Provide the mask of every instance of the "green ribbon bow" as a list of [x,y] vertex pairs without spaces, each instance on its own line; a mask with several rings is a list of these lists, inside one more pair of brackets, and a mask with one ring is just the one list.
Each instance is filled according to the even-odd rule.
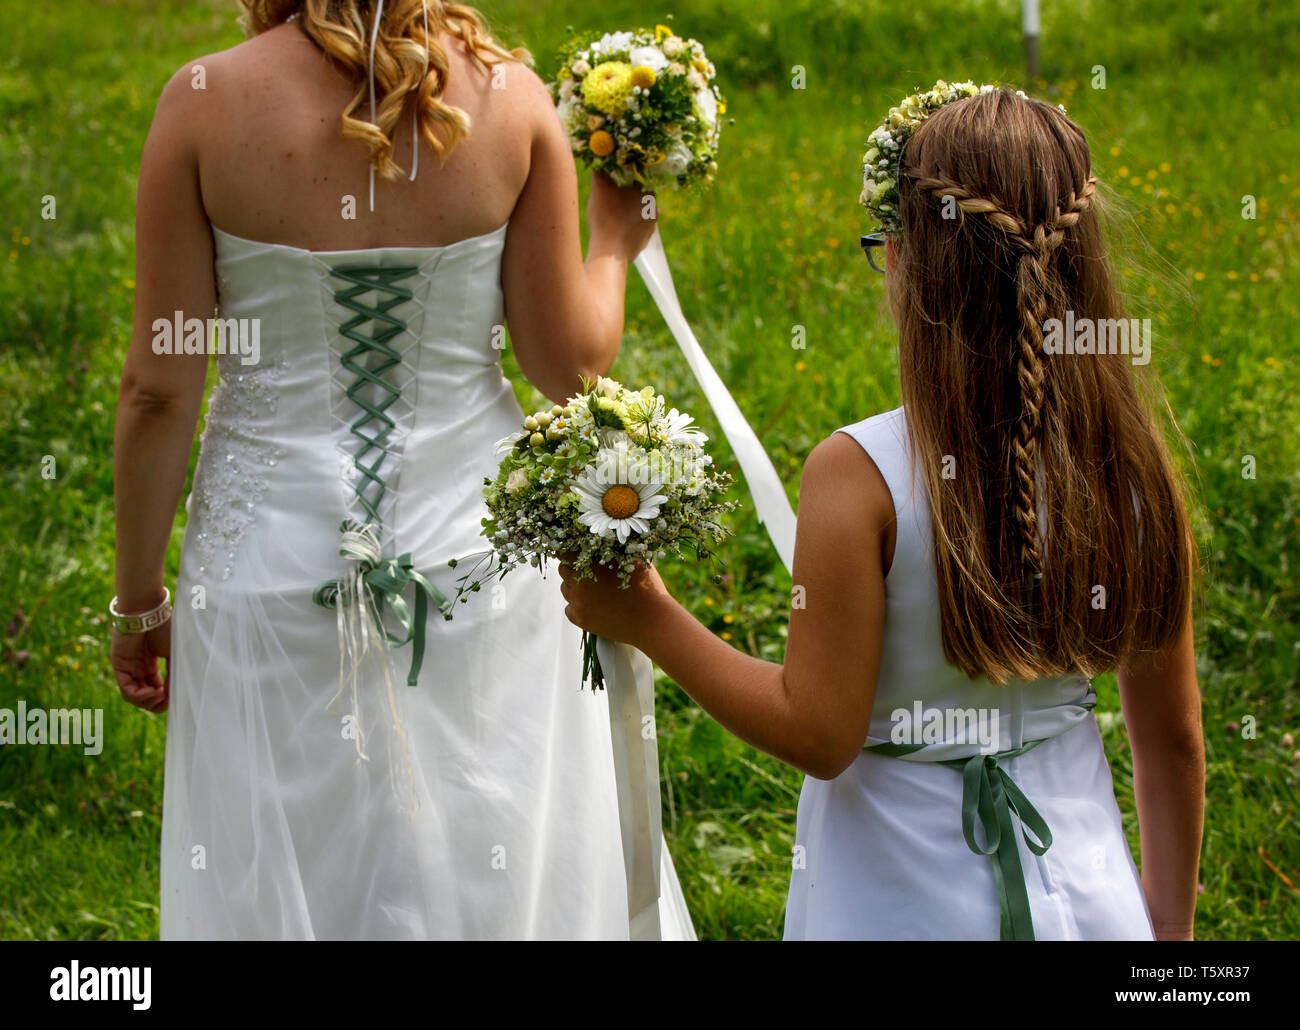
[[[444,616],[452,609],[452,603],[424,576],[414,568],[411,552],[395,557],[383,557],[377,534],[373,526],[345,520],[340,527],[344,534],[339,555],[359,563],[361,588],[369,592],[382,630],[390,646],[399,647],[413,641],[412,661],[407,681],[410,686],[416,686],[425,651],[425,628],[430,600]],[[313,594],[313,601],[329,610],[351,601],[344,579],[321,584]],[[400,635],[384,627],[381,620],[386,606],[390,608],[402,631]],[[414,619],[403,595],[409,583],[415,586],[415,606]]]
[[[964,838],[971,852],[991,857],[999,901],[1000,940],[1034,940],[1031,911],[1012,820],[1013,813],[1021,820],[1023,836],[1032,853],[1041,856],[1051,847],[1052,836],[1044,819],[998,762],[1022,755],[1045,740],[1034,740],[1014,750],[935,762],[963,772],[962,822]],[[868,744],[867,751],[887,757],[903,757],[925,748],[923,744],[902,745],[889,742]],[[974,834],[977,818],[983,827],[986,845],[980,848]]]

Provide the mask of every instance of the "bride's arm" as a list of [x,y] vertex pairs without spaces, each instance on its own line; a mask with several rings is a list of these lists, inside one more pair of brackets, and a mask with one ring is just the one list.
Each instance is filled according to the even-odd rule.
[[[206,376],[207,355],[156,354],[153,347],[155,319],[200,318],[206,327],[215,307],[212,240],[200,198],[196,151],[191,133],[196,98],[187,67],[175,75],[162,94],[142,156],[137,197],[135,303],[132,335],[123,370],[116,415],[114,454],[116,552],[116,590],[119,612],[128,613],[147,611],[163,600],[164,557],[187,470]],[[156,661],[125,654],[146,641],[114,634],[114,666],[127,700],[158,711],[165,702],[165,689],[156,676]],[[169,623],[152,634],[158,648]]]
[[533,133],[528,176],[511,217],[503,259],[502,278],[511,341],[522,373],[551,399],[562,402],[580,389],[580,378],[605,374],[617,355],[623,329],[627,266],[647,243],[656,223],[646,215],[639,188],[619,189],[602,176],[594,176],[587,211],[589,231],[588,255],[583,263],[578,216],[577,180],[573,156],[548,92],[532,71],[513,67],[506,87],[528,107]]
[[853,439],[838,433],[818,446],[809,457],[802,475],[793,578],[804,605],[792,607],[784,666],[749,657],[713,635],[669,595],[653,569],[637,574],[628,590],[620,590],[614,575],[579,582],[563,569],[567,615],[579,625],[599,635],[627,641],[642,650],[724,727],[744,741],[819,779],[835,778],[854,760],[866,740],[879,670],[885,608],[882,544],[894,511],[888,488],[872,461]]

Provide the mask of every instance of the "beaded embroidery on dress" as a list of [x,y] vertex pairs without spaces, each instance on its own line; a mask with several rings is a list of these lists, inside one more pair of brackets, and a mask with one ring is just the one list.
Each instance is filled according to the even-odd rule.
[[199,527],[196,531],[196,546],[201,562],[199,572],[205,576],[217,568],[222,581],[229,578],[242,534],[255,519],[256,508],[266,490],[271,472],[285,450],[245,436],[241,427],[273,415],[278,391],[276,363],[250,371],[231,355],[222,355],[218,360],[220,381],[212,394],[201,443],[204,460],[196,467],[194,496],[198,506],[189,516]]

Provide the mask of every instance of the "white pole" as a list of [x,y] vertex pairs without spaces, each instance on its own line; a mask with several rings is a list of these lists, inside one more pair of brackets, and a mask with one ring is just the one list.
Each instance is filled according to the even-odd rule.
[[1039,43],[1040,23],[1039,0],[1023,0],[1023,31],[1026,57],[1027,87],[1039,74]]

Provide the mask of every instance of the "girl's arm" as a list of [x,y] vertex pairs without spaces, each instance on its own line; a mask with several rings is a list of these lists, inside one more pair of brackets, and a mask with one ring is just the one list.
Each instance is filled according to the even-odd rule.
[[589,233],[588,255],[583,262],[579,225],[577,183],[573,155],[547,89],[532,71],[522,66],[508,65],[507,84],[513,95],[530,106],[535,130],[527,179],[511,216],[503,257],[502,280],[512,344],[522,373],[552,400],[562,402],[580,390],[581,376],[592,380],[608,371],[618,353],[624,322],[624,295],[628,265],[644,247],[656,227],[654,218],[647,218],[641,191],[634,187],[620,189],[604,176],[594,175],[587,210]]
[[[164,557],[186,475],[206,377],[207,355],[155,354],[153,320],[162,318],[174,327],[176,316],[206,320],[214,314],[213,241],[200,198],[196,147],[188,127],[195,122],[188,66],[176,74],[162,93],[141,159],[136,218],[136,286],[133,331],[123,370],[117,407],[114,446],[116,554],[116,590],[119,612],[132,613],[149,610],[163,600]],[[123,696],[134,704],[157,712],[167,707],[167,685],[158,675],[157,658],[169,656],[170,622],[144,635],[113,634],[112,663]]]
[[819,779],[834,779],[854,761],[866,739],[879,669],[885,610],[883,545],[895,512],[887,486],[873,462],[852,438],[837,433],[814,449],[803,470],[793,574],[794,594],[784,666],[756,659],[719,640],[673,599],[654,570],[639,571],[628,590],[622,592],[613,573],[578,582],[567,567],[562,569],[568,618],[584,628],[605,637],[627,641],[642,650],[727,730],[759,749]]
[[1135,798],[1139,817],[1142,884],[1158,940],[1192,940],[1204,811],[1205,761],[1201,721],[1201,701],[1195,670],[1191,613],[1178,643],[1164,653],[1124,667],[1118,676],[1122,707],[1132,749]]

